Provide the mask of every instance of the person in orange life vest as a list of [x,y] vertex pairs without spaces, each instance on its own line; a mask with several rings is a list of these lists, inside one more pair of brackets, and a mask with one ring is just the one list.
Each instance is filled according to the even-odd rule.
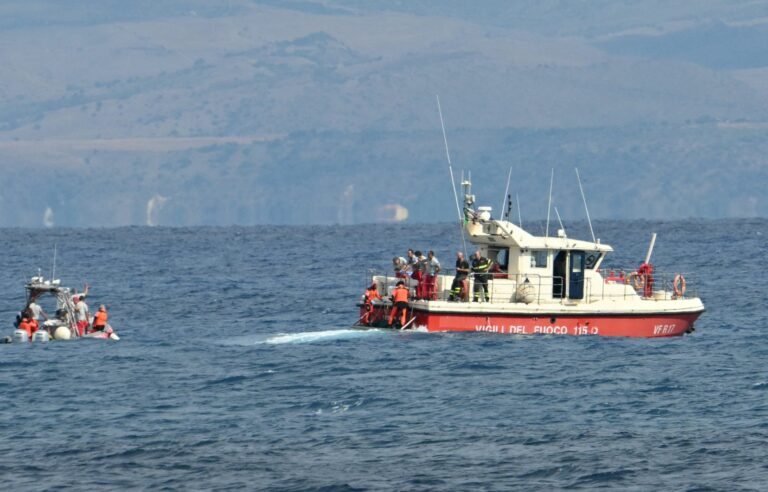
[[408,304],[409,290],[403,281],[399,281],[392,293],[392,298],[393,304],[387,325],[392,326],[396,315],[400,312],[400,327],[402,328],[406,323],[407,312]]
[[92,325],[92,331],[102,331],[106,328],[108,317],[108,313],[104,305],[102,304],[94,317]]
[[372,283],[371,285],[365,292],[363,301],[364,305],[363,307],[365,311],[361,319],[361,322],[366,325],[370,324],[371,320],[371,315],[373,312],[373,301],[377,299],[380,300],[382,299],[381,295],[378,292],[376,283]]
[[89,322],[90,314],[88,310],[88,307],[84,300],[85,294],[81,297],[77,297],[77,296],[73,298],[75,313],[76,325],[80,336],[84,335],[89,326]]
[[26,331],[29,338],[33,337],[32,336],[32,326],[29,315],[25,312],[22,316],[22,318],[18,326],[18,329]]
[[31,333],[33,334],[39,330],[39,322],[34,317],[30,316],[29,325],[30,323]]

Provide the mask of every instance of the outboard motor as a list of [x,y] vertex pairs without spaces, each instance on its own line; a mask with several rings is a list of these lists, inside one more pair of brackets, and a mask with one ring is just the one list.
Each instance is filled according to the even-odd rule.
[[27,332],[24,330],[16,329],[13,333],[12,339],[13,343],[26,343],[30,340],[29,339]]
[[33,342],[48,342],[50,339],[50,334],[45,330],[39,330],[33,334],[32,339]]

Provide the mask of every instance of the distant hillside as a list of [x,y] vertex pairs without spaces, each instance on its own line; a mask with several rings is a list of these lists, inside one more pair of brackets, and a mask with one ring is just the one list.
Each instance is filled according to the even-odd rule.
[[768,9],[758,4],[683,1],[662,9],[662,2],[484,2],[482,9],[460,1],[352,2],[347,0],[286,2],[232,0],[222,7],[210,2],[88,1],[67,2],[11,0],[0,5],[0,62],[0,174],[7,185],[0,190],[0,226],[56,224],[73,226],[371,222],[393,218],[393,207],[406,208],[410,222],[452,220],[455,214],[434,96],[440,93],[455,170],[471,169],[477,191],[498,208],[509,165],[526,214],[545,215],[549,169],[555,167],[561,214],[581,218],[580,196],[574,194],[573,166],[580,167],[596,217],[718,217],[767,215],[768,205],[759,186],[768,166],[768,59],[763,48],[768,38]]

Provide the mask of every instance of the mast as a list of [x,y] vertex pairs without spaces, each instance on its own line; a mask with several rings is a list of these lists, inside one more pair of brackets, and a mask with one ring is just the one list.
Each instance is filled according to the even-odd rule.
[[506,185],[501,207],[500,208],[500,219],[504,221],[504,202],[509,199],[509,195],[508,194],[511,176],[512,168],[512,166],[510,166]]
[[552,197],[552,193],[554,174],[554,168],[552,168],[551,173],[551,177],[549,191],[548,209],[547,216],[545,235],[545,237],[548,237],[549,226],[550,220],[550,216]]
[[589,213],[585,196],[579,174],[578,168],[575,168],[576,173],[578,182],[586,213],[591,234],[593,242],[594,244],[596,241],[595,236],[592,225],[591,220]]
[[446,154],[453,192],[458,215],[458,221],[461,234],[462,243],[465,257],[467,257],[467,251],[461,210],[459,204],[452,168],[447,139],[439,98],[439,97],[436,93],[436,98],[443,136]]

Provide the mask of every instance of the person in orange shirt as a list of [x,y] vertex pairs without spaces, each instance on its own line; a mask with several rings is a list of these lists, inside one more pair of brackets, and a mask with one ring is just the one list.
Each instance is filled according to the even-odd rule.
[[408,307],[409,290],[403,281],[399,281],[393,291],[391,296],[393,303],[388,322],[388,326],[393,326],[393,322],[398,312],[400,315],[400,329],[406,324],[407,311]]
[[377,299],[381,301],[382,297],[378,292],[376,283],[373,283],[366,291],[364,295],[364,304],[363,308],[365,312],[362,317],[361,322],[366,325],[370,325],[371,321],[371,316],[373,312],[373,301]]
[[27,335],[31,339],[33,333],[32,328],[32,324],[29,315],[25,312],[22,316],[22,318],[18,326],[18,329],[26,331]]
[[101,304],[96,314],[95,314],[92,326],[92,331],[104,331],[107,325],[108,317],[108,313],[105,307],[105,305]]

